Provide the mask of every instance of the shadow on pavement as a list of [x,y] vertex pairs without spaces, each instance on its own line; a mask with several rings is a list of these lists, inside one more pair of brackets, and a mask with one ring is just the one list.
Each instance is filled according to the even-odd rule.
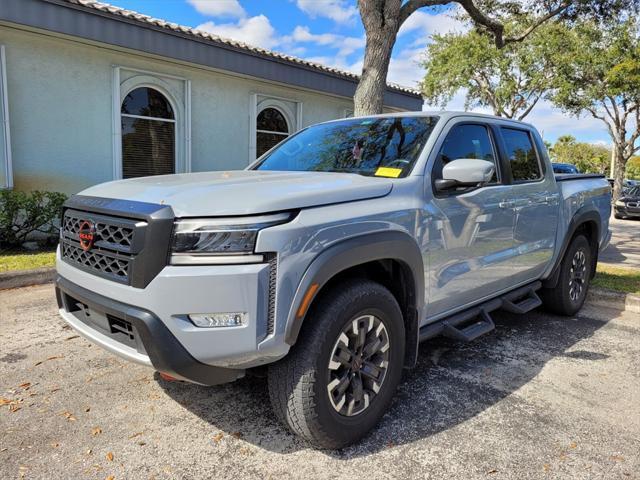
[[[338,451],[326,451],[326,454],[338,459],[346,459],[368,455],[393,445],[407,444],[451,428],[477,415],[500,401],[533,379],[553,357],[565,357],[588,361],[598,361],[608,357],[603,354],[581,350],[568,352],[575,343],[590,337],[608,321],[592,318],[583,314],[574,319],[553,316],[537,310],[522,317],[500,312],[495,314],[496,330],[470,344],[459,343],[443,338],[435,339],[422,343],[416,368],[407,372],[391,408],[377,427],[360,444]],[[310,448],[306,443],[290,433],[277,421],[271,410],[265,378],[246,377],[232,384],[215,387],[201,387],[186,383],[166,382],[157,377],[158,382],[167,394],[180,404],[210,424],[214,433],[219,430],[230,435],[242,436],[243,440],[270,451],[284,453]],[[617,312],[611,311],[611,319]]]

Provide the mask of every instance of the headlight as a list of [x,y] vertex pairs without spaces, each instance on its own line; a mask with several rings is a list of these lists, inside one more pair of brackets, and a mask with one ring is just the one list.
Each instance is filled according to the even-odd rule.
[[622,200],[618,200],[615,202],[615,206],[624,207],[625,207],[625,202],[621,201]]
[[262,261],[262,256],[253,254],[258,233],[261,229],[287,222],[291,217],[290,212],[280,214],[234,218],[190,219],[180,220],[175,223],[172,245],[171,264],[181,265],[190,264],[220,264],[243,263],[256,263]]

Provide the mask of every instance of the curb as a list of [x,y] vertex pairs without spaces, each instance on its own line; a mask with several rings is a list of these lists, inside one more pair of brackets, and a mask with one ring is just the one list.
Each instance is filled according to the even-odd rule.
[[632,294],[623,293],[601,288],[594,287],[589,289],[587,300],[590,304],[604,307],[617,309],[630,312],[640,313],[640,296]]
[[35,269],[19,271],[1,272],[0,275],[0,290],[17,288],[48,283],[54,280],[55,276],[55,268],[51,267],[44,267]]

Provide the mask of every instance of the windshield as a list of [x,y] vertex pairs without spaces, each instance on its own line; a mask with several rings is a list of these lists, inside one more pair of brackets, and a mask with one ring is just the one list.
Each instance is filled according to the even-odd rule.
[[636,187],[631,187],[628,192],[628,196],[635,197],[640,197],[640,186],[634,186]]
[[437,121],[437,117],[381,117],[371,118],[348,119],[312,126],[287,139],[266,154],[254,169],[259,170],[333,172],[347,172],[370,176],[404,177],[410,173]]

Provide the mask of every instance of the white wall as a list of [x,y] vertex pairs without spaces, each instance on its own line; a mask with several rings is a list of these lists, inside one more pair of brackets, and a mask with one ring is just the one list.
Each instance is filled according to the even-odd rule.
[[352,109],[351,100],[271,84],[153,58],[62,38],[0,26],[0,45],[5,45],[13,163],[14,186],[19,189],[43,189],[74,193],[88,186],[113,179],[113,133],[112,104],[114,66],[130,67],[184,78],[191,82],[191,159],[192,171],[231,169],[242,169],[249,163],[250,103],[253,94],[270,95],[287,98],[302,103],[302,126],[343,116],[345,109]]

